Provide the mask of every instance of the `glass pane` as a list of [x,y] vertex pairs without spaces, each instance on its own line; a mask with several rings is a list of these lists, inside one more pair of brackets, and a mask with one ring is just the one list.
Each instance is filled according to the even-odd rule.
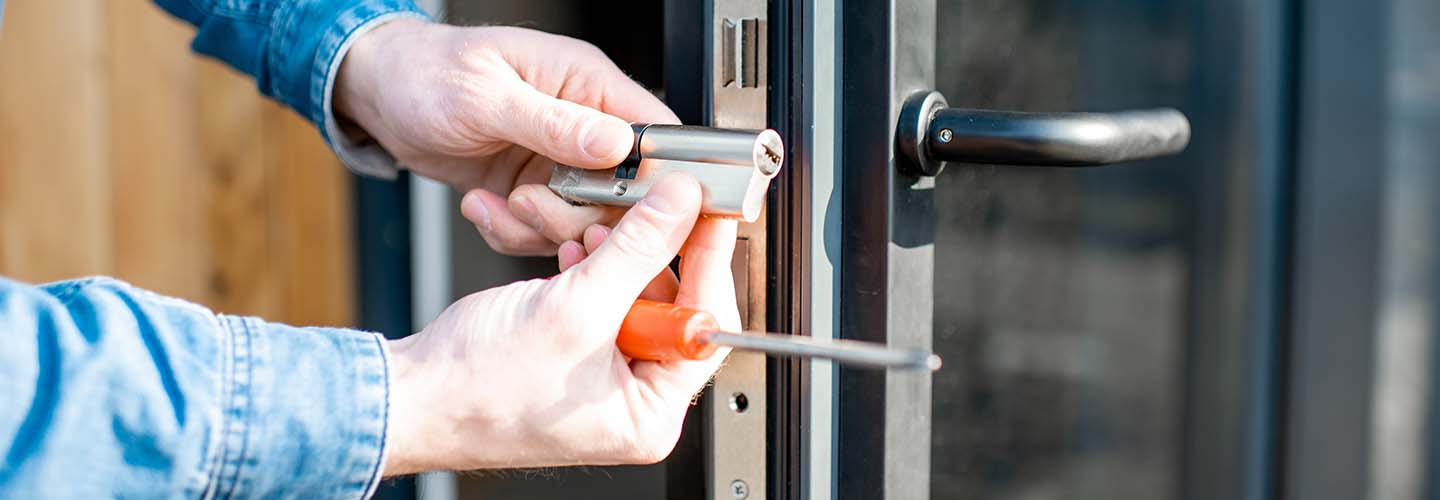
[[1426,427],[1436,422],[1434,368],[1436,316],[1437,239],[1440,178],[1440,144],[1434,139],[1440,136],[1440,33],[1433,28],[1440,16],[1440,4],[1430,0],[1396,0],[1391,3],[1388,72],[1386,178],[1384,196],[1384,228],[1374,396],[1371,498],[1386,500],[1415,500],[1435,497],[1434,491],[1426,492],[1428,480],[1433,491],[1435,479],[1427,475],[1436,471],[1437,429]]
[[[1249,79],[1234,76],[1256,66],[1254,45],[1267,36],[1240,1],[1186,0],[943,0],[939,2],[938,84],[953,106],[1041,111],[1102,111],[1166,106],[1185,110],[1196,132],[1189,151],[1178,157],[1093,169],[1032,168],[952,165],[938,178],[935,346],[947,363],[933,381],[932,493],[935,498],[1180,498],[1187,460],[1187,430],[1241,423],[1245,324],[1252,313],[1252,239],[1258,166],[1269,133],[1256,123],[1261,101]],[[1224,373],[1207,381],[1203,406],[1191,395],[1195,378]],[[1212,439],[1231,440],[1240,434],[1232,428]]]

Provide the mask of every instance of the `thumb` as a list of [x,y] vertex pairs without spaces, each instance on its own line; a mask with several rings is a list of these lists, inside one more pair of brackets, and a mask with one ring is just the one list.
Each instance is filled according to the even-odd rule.
[[686,175],[672,174],[658,180],[642,200],[629,210],[598,248],[572,269],[573,287],[588,300],[603,301],[609,310],[626,311],[652,280],[668,266],[688,237],[697,220],[701,199],[701,189],[694,179]]
[[497,128],[500,138],[519,145],[561,163],[583,168],[609,168],[620,164],[629,153],[634,141],[634,134],[628,122],[583,105],[549,96],[527,85],[518,85],[502,105],[503,116],[514,118],[510,126]]

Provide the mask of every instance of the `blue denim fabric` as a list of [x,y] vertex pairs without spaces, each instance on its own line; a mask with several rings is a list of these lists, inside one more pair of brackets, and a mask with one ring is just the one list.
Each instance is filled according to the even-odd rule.
[[298,497],[303,498],[356,498],[370,495],[378,483],[384,456],[388,395],[387,352],[382,338],[372,333],[326,328],[295,328],[250,318],[216,315],[202,307],[141,290],[105,277],[35,287],[0,278],[0,473],[0,498]]
[[326,140],[345,163],[357,172],[392,179],[397,169],[393,160],[376,145],[348,140],[338,132],[330,97],[340,63],[354,36],[398,16],[428,17],[412,0],[154,0],[157,4],[174,15],[196,26],[198,30],[192,44],[193,51],[215,57],[254,77],[260,92],[287,105],[316,125]]

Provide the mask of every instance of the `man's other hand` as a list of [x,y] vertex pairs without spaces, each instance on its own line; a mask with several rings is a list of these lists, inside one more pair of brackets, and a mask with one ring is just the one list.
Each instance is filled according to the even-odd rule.
[[571,206],[545,187],[555,162],[585,168],[609,168],[620,164],[631,148],[634,136],[627,122],[679,123],[674,114],[649,92],[630,79],[593,45],[570,38],[513,27],[457,27],[406,19],[389,22],[358,38],[342,64],[335,91],[336,112],[357,122],[408,169],[466,192],[460,209],[494,250],[513,255],[555,255],[559,243],[580,240],[590,224],[611,224],[624,212],[616,208]]
[[[610,230],[596,224],[583,233],[584,243],[569,241],[560,248],[562,272],[551,279],[520,282],[480,292],[459,300],[416,336],[391,342],[392,376],[386,476],[431,470],[654,463],[668,455],[677,441],[686,410],[726,356],[724,349],[706,361],[658,362],[626,359],[615,345],[619,325],[637,296],[712,312],[724,329],[740,329],[730,265],[736,234],[736,221],[699,218],[700,188],[692,178],[676,174],[663,179]],[[666,267],[677,253],[681,255],[680,280]]]

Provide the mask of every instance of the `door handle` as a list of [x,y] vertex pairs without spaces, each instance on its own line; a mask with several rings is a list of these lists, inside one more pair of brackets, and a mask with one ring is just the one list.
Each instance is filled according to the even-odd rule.
[[939,92],[921,91],[908,98],[901,110],[896,139],[902,168],[915,175],[938,176],[947,161],[989,164],[1078,167],[1103,165],[1175,154],[1183,150],[1190,139],[1190,125],[1184,113],[1168,108],[1100,113],[1041,113],[951,108]]

